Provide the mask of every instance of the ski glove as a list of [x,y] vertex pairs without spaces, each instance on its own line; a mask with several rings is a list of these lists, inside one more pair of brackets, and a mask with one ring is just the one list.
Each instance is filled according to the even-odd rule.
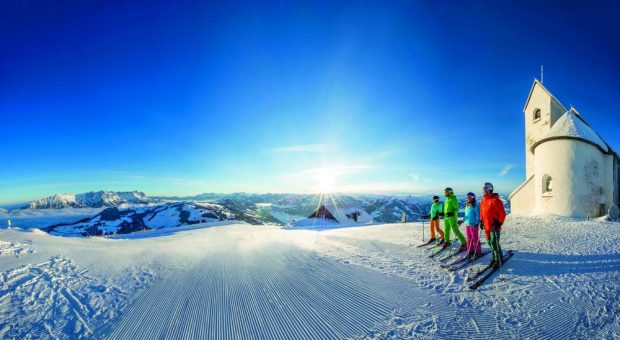
[[483,230],[484,230],[484,224],[481,220],[480,225],[480,229]]
[[444,213],[443,212],[439,212],[439,216],[442,217],[444,217]]
[[501,223],[497,220],[493,220],[493,231],[497,231],[501,228],[502,224],[503,223]]
[[432,220],[434,220],[438,221],[439,219],[439,215],[435,216]]
[[463,220],[458,220],[457,223],[459,226],[463,223]]
[[449,212],[445,215],[448,217],[454,217],[454,212]]

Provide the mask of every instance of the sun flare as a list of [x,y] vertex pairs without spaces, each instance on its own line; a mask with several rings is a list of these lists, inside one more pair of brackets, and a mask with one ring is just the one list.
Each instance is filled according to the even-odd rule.
[[336,174],[326,167],[325,169],[321,169],[318,173],[315,179],[315,186],[314,191],[321,193],[330,193],[335,191],[336,187]]

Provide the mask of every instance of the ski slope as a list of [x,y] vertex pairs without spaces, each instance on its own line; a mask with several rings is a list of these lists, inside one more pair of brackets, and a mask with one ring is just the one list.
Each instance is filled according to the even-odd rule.
[[476,291],[469,290],[465,282],[468,272],[488,263],[488,256],[470,268],[452,272],[440,267],[440,260],[427,258],[430,250],[414,247],[422,242],[422,223],[380,225],[328,230],[287,230],[272,226],[255,226],[244,224],[215,225],[207,224],[176,231],[127,235],[123,239],[55,237],[36,230],[0,230],[0,338],[28,338],[193,339],[268,338],[291,339],[320,338],[490,338],[620,338],[620,249],[619,223],[574,220],[550,217],[519,217],[509,216],[502,237],[503,248],[516,251],[504,268]]

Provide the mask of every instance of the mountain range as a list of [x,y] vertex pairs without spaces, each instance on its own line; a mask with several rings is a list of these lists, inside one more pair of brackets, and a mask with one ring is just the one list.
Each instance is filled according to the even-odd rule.
[[91,208],[114,207],[126,204],[151,204],[156,202],[155,200],[146,196],[143,192],[135,191],[123,192],[101,191],[76,194],[57,194],[28,203],[24,208],[31,209],[48,209],[71,208]]
[[[321,199],[320,195],[298,194],[257,194],[239,193],[227,194],[207,193],[194,196],[176,197],[149,197],[139,191],[125,192],[100,191],[74,195],[60,194],[29,203],[25,208],[30,209],[83,208],[107,208],[97,214],[72,223],[55,224],[43,229],[53,234],[62,235],[98,235],[112,233],[129,233],[141,230],[179,226],[198,223],[231,220],[243,221],[252,224],[278,224],[285,225],[298,220],[306,218],[316,209]],[[376,223],[395,223],[401,221],[401,213],[405,212],[406,221],[421,221],[428,212],[431,204],[431,196],[348,195],[331,195],[326,199],[343,206],[364,208]],[[464,199],[459,199],[460,205],[464,207]]]
[[73,223],[63,223],[49,226],[43,230],[53,235],[62,236],[85,236],[133,233],[137,231],[177,227],[186,225],[233,220],[243,221],[252,224],[259,224],[268,223],[279,224],[278,220],[258,215],[246,206],[237,202],[227,201],[222,204],[187,202],[166,203],[158,205],[127,208],[110,207],[93,216],[85,218]]

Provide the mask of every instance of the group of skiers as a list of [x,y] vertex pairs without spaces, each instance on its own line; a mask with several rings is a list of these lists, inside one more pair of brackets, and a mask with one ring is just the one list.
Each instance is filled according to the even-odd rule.
[[[459,204],[452,188],[445,188],[444,193],[446,199],[443,205],[438,196],[434,196],[430,211],[430,230],[431,238],[429,242],[438,241],[445,248],[452,246],[451,233],[454,233],[460,244],[459,252],[467,251],[470,258],[474,259],[483,255],[480,244],[479,229],[484,230],[485,236],[493,255],[490,266],[499,267],[504,263],[500,242],[501,228],[506,216],[504,206],[498,194],[494,193],[493,185],[487,182],[482,186],[483,196],[479,205],[476,200],[476,195],[472,192],[467,193],[463,221],[458,221]],[[466,238],[459,230],[460,223],[466,225]],[[442,216],[444,217],[444,231],[440,229],[439,221]],[[438,233],[440,238],[436,239]]]

